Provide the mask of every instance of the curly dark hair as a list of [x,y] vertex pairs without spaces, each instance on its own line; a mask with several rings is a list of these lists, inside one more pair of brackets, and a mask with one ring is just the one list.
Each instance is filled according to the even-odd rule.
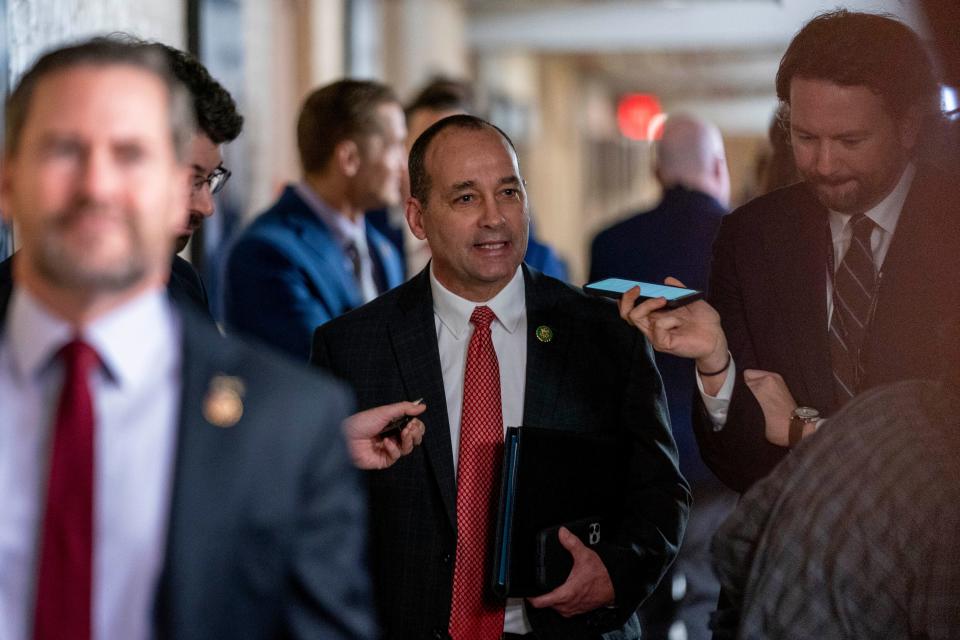
[[[928,118],[939,114],[939,90],[929,58],[918,35],[906,25],[889,15],[836,10],[818,15],[808,22],[794,37],[782,58],[776,78],[776,93],[782,104],[789,105],[791,80],[795,77],[829,81],[844,86],[865,85],[878,95],[895,118],[901,118],[910,108],[919,107],[921,113]],[[783,114],[789,116],[788,108]]]
[[155,44],[165,52],[172,72],[188,89],[192,98],[198,127],[214,144],[221,144],[233,141],[240,135],[244,121],[231,94],[216,80],[212,77],[206,67],[190,54],[161,43]]
[[420,109],[428,109],[436,111],[460,111],[466,113],[472,113],[476,110],[471,86],[464,81],[438,76],[425,85],[415,97],[405,108],[405,113],[408,119],[416,111]]

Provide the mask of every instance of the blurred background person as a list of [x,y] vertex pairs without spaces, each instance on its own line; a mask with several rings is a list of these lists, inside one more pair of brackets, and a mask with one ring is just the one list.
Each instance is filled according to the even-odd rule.
[[297,127],[303,181],[287,186],[277,202],[260,216],[239,236],[227,260],[224,300],[226,330],[251,336],[305,362],[309,357],[311,337],[315,328],[404,281],[398,252],[389,241],[365,220],[364,212],[373,207],[400,204],[406,129],[402,109],[393,91],[385,85],[369,81],[342,80],[316,90],[304,101]]
[[[722,137],[715,126],[686,114],[669,115],[656,146],[655,175],[663,190],[663,198],[655,208],[634,215],[598,233],[591,246],[590,281],[618,277],[658,283],[668,274],[681,273],[685,285],[700,290],[706,289],[712,243],[728,204],[730,187]],[[695,496],[684,544],[674,566],[655,594],[641,607],[645,632],[653,637],[666,637],[675,619],[683,620],[688,638],[709,638],[707,623],[720,589],[710,566],[709,543],[713,533],[734,503],[734,495],[725,489],[702,462],[691,425],[691,408],[696,388],[692,361],[668,354],[656,353],[656,361],[666,388],[671,424],[679,452],[681,469]]]

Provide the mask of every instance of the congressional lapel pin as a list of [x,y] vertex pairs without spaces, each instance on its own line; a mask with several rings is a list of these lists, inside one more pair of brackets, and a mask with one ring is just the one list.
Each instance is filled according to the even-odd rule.
[[541,325],[536,328],[535,334],[538,340],[543,343],[548,343],[552,341],[554,334],[552,328],[545,325]]
[[242,399],[245,392],[245,386],[242,380],[237,377],[220,374],[212,378],[205,398],[203,411],[205,419],[212,425],[222,428],[233,427],[242,417],[244,408]]

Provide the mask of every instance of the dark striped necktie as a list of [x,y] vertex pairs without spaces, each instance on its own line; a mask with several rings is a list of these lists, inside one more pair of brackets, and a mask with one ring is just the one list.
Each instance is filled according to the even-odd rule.
[[841,405],[858,393],[863,372],[860,352],[870,319],[877,279],[870,239],[875,223],[863,214],[853,215],[849,223],[853,230],[850,245],[834,276],[833,301],[833,311],[830,326],[830,348],[836,396]]

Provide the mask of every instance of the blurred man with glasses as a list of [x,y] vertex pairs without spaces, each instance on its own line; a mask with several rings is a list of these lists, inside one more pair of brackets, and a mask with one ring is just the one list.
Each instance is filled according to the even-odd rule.
[[[243,118],[238,112],[235,102],[227,90],[211,76],[207,69],[195,58],[187,53],[160,43],[173,73],[189,89],[198,129],[191,143],[189,161],[192,171],[188,210],[189,214],[185,226],[178,233],[175,250],[178,254],[183,251],[192,236],[215,211],[214,195],[222,190],[232,173],[223,166],[222,146],[236,139],[242,131]],[[174,255],[168,290],[175,300],[194,303],[209,315],[209,303],[205,287],[198,273],[186,259]]]

